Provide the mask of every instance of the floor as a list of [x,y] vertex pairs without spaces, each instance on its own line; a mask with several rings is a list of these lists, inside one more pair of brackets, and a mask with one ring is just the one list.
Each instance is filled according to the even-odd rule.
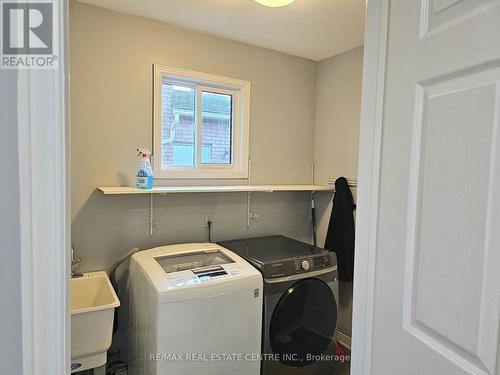
[[[342,362],[338,361],[333,372],[327,375],[350,375],[350,361],[346,361]],[[343,357],[351,355],[350,350],[346,349],[339,344],[337,346],[336,354]],[[76,375],[94,375],[92,370],[87,370],[80,372],[74,374]],[[112,367],[116,369],[113,365]],[[108,367],[108,372],[110,369]]]
[[340,363],[339,362],[338,367],[336,370],[332,375],[350,375],[350,362],[343,362],[345,363]]
[[[334,373],[330,375],[350,375],[350,362],[345,362],[343,363],[338,363],[338,366]],[[88,371],[84,371],[76,373],[75,375],[92,375],[92,370],[86,370]]]
[[352,337],[352,309],[353,287],[353,282],[344,282],[339,280],[338,322],[338,331],[343,333],[346,337]]
[[337,361],[336,364],[336,368],[333,373],[332,375],[350,375],[350,360],[351,352],[338,343],[337,342],[337,347],[336,354],[339,356],[343,356],[340,358],[346,358],[348,355],[349,361],[342,361],[344,362]]

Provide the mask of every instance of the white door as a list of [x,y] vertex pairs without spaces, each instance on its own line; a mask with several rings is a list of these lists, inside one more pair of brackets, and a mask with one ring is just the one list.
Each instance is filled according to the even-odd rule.
[[[378,168],[371,160],[362,160],[360,167],[360,195],[377,193],[369,208],[362,206],[364,197],[358,202],[358,215],[371,216],[371,223],[362,228],[370,232],[372,247],[369,252],[363,247],[366,233],[360,233],[357,245],[355,307],[354,330],[353,375],[427,375],[500,374],[499,318],[500,314],[500,1],[496,0],[389,0],[387,51],[384,68],[385,78],[375,86],[384,88],[380,115],[380,161],[377,176],[368,176]],[[368,22],[384,20],[383,9],[369,5]],[[362,308],[361,301],[370,301],[370,294],[374,303]],[[368,36],[366,49],[375,48]],[[366,147],[360,155],[365,157],[371,153]],[[365,337],[360,334],[357,324],[364,329]],[[374,288],[364,295],[363,287]],[[381,5],[383,0],[368,0]],[[365,98],[365,105],[370,106],[370,98]],[[361,185],[366,181],[371,182],[371,187]],[[366,285],[356,285],[357,279]]]

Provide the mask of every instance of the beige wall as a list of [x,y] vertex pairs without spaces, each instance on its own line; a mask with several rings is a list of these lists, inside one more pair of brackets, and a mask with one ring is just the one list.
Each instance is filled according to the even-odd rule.
[[[330,177],[336,178],[342,176],[349,178],[357,178],[358,148],[363,56],[363,46],[322,61],[318,64],[317,79],[316,106],[315,138],[314,149],[315,183],[322,184],[328,183]],[[331,210],[331,203],[324,209],[326,196],[322,196],[319,203],[320,213],[318,228],[318,243],[323,246]]]
[[[320,184],[327,183],[330,177],[336,178],[342,176],[349,178],[357,178],[358,146],[361,94],[363,53],[363,46],[320,62],[318,66],[317,79],[316,112],[314,159],[315,165],[315,182]],[[352,283],[339,282],[339,299],[338,304],[339,314],[338,327],[339,331],[350,338],[352,330]],[[323,246],[332,208],[331,197],[318,196],[317,203],[319,220],[318,221],[318,245]],[[355,196],[357,189],[352,189]]]
[[122,14],[73,1],[70,6],[70,64],[71,75],[72,239],[78,254],[87,260],[81,270],[93,270],[106,268],[130,247],[146,248],[157,245],[187,241],[205,241],[207,237],[203,222],[203,213],[215,212],[214,240],[265,234],[280,233],[304,240],[310,240],[308,193],[253,194],[254,210],[260,217],[250,230],[246,230],[246,193],[175,195],[156,198],[156,217],[159,222],[159,230],[151,239],[148,232],[149,198],[145,196],[104,196],[95,190],[96,186],[133,185],[135,181],[136,165],[135,151],[137,147],[151,147],[152,64],[156,63],[244,79],[252,82],[250,152],[252,160],[252,183],[310,183],[313,156],[316,78],[317,64],[312,61],[184,29],[148,19]]

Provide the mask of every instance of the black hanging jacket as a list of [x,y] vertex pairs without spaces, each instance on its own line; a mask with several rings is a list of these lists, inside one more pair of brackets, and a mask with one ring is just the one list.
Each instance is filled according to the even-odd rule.
[[335,183],[335,194],[333,200],[333,207],[324,248],[336,252],[338,265],[339,280],[349,282],[353,281],[354,269],[354,243],[355,235],[354,216],[353,212],[357,206],[354,203],[353,197],[346,178],[340,176]]

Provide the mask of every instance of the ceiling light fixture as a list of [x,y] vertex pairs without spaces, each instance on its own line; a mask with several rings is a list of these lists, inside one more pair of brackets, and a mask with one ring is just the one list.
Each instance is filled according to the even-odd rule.
[[254,0],[257,2],[265,6],[270,7],[282,7],[290,4],[294,2],[296,0]]

